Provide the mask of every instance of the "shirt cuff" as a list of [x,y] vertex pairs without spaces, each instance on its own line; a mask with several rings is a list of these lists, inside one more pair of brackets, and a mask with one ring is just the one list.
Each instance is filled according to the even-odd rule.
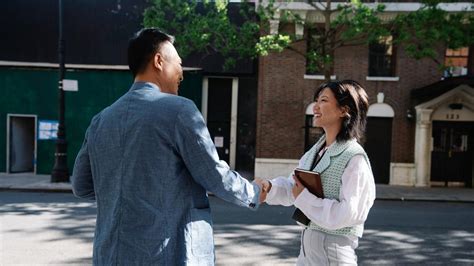
[[311,207],[322,207],[323,205],[323,199],[317,197],[311,193],[305,188],[295,200],[294,202],[294,206],[302,210],[307,209]]
[[252,183],[254,190],[255,193],[253,198],[251,202],[249,203],[248,207],[253,210],[257,210],[260,204],[259,200],[260,196],[260,188],[257,184],[253,183]]
[[268,200],[269,199],[272,199],[276,194],[276,188],[274,183],[272,183],[269,179],[268,182],[271,183],[271,188],[267,195]]

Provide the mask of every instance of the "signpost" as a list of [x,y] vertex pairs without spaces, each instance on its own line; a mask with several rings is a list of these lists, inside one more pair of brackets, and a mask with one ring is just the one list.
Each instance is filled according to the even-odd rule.
[[59,70],[58,93],[59,117],[59,121],[57,135],[55,154],[55,161],[51,176],[51,182],[69,182],[69,173],[67,163],[67,144],[66,137],[65,118],[64,120],[65,112],[65,103],[63,86],[64,74],[65,70],[64,53],[63,24],[62,26],[63,18],[63,11],[62,0],[58,0],[59,8],[59,40],[58,45],[59,57]]

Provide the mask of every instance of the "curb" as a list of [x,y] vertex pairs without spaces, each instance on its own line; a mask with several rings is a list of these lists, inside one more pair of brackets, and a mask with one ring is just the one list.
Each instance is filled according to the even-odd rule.
[[72,193],[72,189],[70,188],[52,188],[30,187],[32,188],[26,187],[0,187],[0,191],[4,191],[23,192],[33,192],[52,193]]
[[400,197],[402,198],[392,198],[388,197],[386,198],[376,198],[375,201],[397,201],[416,202],[437,202],[444,203],[468,203],[473,204],[474,202],[474,201],[466,200],[460,200],[440,199],[431,199],[425,198],[421,199],[409,198]]
[[[454,199],[430,198],[416,198],[394,197],[381,197],[374,200],[377,201],[395,201],[418,202],[435,202],[454,203],[473,204],[474,202],[470,200]],[[30,188],[26,187],[0,187],[0,192],[4,191],[17,192],[25,192],[48,193],[68,193],[73,194],[72,189],[70,188],[44,188],[34,187]],[[218,197],[210,192],[207,193],[211,197]]]

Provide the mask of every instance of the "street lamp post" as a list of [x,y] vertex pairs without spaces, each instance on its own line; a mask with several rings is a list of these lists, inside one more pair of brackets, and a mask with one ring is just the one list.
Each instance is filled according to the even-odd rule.
[[65,102],[63,86],[63,82],[65,69],[64,56],[64,50],[63,27],[62,23],[63,21],[63,11],[62,0],[58,0],[59,2],[59,36],[58,49],[59,71],[58,92],[59,122],[57,136],[55,154],[55,161],[51,176],[51,182],[69,182],[69,173],[67,163],[67,146],[65,124]]

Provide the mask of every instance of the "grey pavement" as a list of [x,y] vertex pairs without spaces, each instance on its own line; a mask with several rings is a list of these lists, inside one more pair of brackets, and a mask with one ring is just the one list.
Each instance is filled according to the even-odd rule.
[[[364,236],[359,240],[359,247],[356,251],[359,265],[474,265],[474,254],[472,248],[474,237],[474,204],[468,203],[416,201],[400,201],[378,200],[372,208],[365,224]],[[0,265],[90,265],[92,261],[92,247],[97,209],[95,202],[76,198],[69,193],[54,193],[4,191],[0,193]],[[230,204],[216,197],[209,197],[212,213],[217,266],[237,265],[242,266],[284,266],[295,265],[300,248],[301,228],[291,218],[294,208],[279,206],[262,205],[256,212]]]
[[[377,200],[425,201],[467,202],[474,202],[474,189],[461,187],[420,187],[398,186],[377,184],[376,193]],[[50,183],[51,177],[48,175],[37,175],[29,173],[14,174],[0,173],[0,190],[28,191],[51,192],[71,192],[71,183]]]

